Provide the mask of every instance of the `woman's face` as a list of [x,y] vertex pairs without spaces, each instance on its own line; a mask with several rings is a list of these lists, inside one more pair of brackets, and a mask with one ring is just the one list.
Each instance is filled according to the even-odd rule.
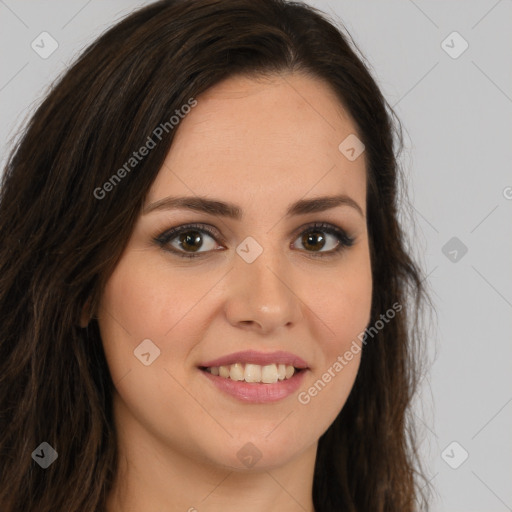
[[[197,98],[198,104],[181,120],[172,148],[149,192],[144,213],[139,217],[125,252],[106,285],[97,315],[109,367],[116,390],[114,402],[118,425],[135,425],[167,452],[219,466],[269,468],[283,465],[315,445],[345,404],[358,370],[360,357],[358,336],[370,321],[372,282],[366,218],[365,156],[354,137],[357,128],[326,84],[313,78],[294,74],[258,81],[244,77],[229,78]],[[198,206],[200,198],[215,202],[208,211],[183,207],[174,208],[166,198],[187,196]],[[304,202],[343,195],[344,199],[322,208]],[[166,231],[194,223],[181,234],[166,235]],[[235,205],[240,216],[223,215],[232,211],[221,204]],[[353,243],[336,234],[336,229],[343,230]],[[286,367],[304,367],[289,379],[292,370]],[[286,213],[298,201],[300,206]]]

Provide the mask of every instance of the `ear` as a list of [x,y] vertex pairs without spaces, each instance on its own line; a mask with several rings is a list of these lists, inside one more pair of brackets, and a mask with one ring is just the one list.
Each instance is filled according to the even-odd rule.
[[89,324],[91,317],[90,307],[91,305],[91,298],[89,298],[86,302],[83,307],[81,316],[80,321],[80,327],[85,328]]

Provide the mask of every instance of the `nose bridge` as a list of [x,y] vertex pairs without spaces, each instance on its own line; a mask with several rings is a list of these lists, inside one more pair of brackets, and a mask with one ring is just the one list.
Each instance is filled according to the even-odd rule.
[[258,324],[260,329],[267,331],[296,322],[300,317],[300,301],[293,290],[292,275],[292,270],[281,247],[270,245],[271,234],[261,244],[252,237],[247,237],[237,248],[234,266],[231,276],[232,281],[227,306],[227,312],[229,319],[232,323],[253,323]]

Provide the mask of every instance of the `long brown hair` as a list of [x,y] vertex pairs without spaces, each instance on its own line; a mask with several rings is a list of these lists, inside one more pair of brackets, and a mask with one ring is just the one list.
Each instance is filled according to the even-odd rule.
[[[112,383],[95,318],[84,328],[79,326],[81,312],[87,303],[94,312],[105,283],[122,254],[148,192],[170,148],[176,130],[169,126],[169,118],[191,99],[229,76],[302,72],[327,82],[356,122],[365,147],[367,162],[367,215],[373,278],[372,326],[397,301],[404,309],[366,344],[353,390],[339,416],[320,439],[314,475],[313,498],[316,511],[409,512],[427,501],[409,408],[421,374],[422,333],[418,313],[428,300],[421,274],[408,249],[398,220],[400,172],[396,157],[403,143],[394,115],[369,72],[369,67],[348,42],[348,37],[319,11],[304,4],[279,0],[162,0],[134,12],[97,39],[63,75],[34,114],[8,160],[2,182],[0,201],[0,505],[2,512],[103,511],[117,470],[117,439],[112,416]],[[167,122],[167,128],[149,154],[105,194],[94,193],[144,145],[154,130]],[[59,461],[42,470],[30,455],[44,441],[56,449]]]

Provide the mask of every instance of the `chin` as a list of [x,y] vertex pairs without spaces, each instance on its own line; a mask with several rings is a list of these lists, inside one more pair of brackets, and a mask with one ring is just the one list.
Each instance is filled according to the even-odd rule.
[[216,465],[221,466],[234,471],[262,471],[274,469],[285,465],[289,463],[307,449],[308,445],[291,445],[290,441],[293,437],[285,433],[280,436],[272,434],[268,439],[263,436],[242,434],[231,439],[210,454],[210,462]]

